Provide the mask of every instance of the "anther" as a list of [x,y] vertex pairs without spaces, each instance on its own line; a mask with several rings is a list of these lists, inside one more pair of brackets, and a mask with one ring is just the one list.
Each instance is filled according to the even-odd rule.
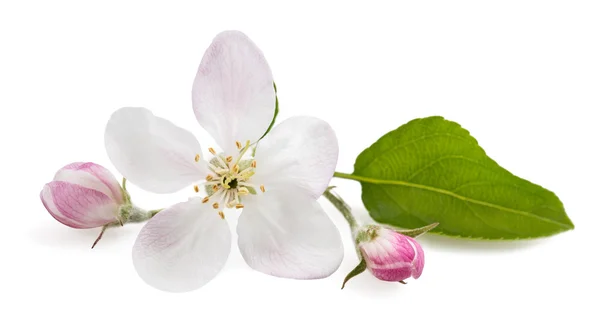
[[233,173],[236,174],[239,172],[239,166],[236,164],[235,164],[232,169]]
[[239,209],[244,208],[244,205],[242,204],[238,204],[234,206],[236,207],[234,208]]
[[202,201],[202,203],[207,203],[209,201],[209,197],[204,197]]
[[238,194],[241,195],[248,195],[250,193],[248,189],[245,187],[242,187],[238,188]]
[[218,209],[219,207],[219,203],[215,202],[215,204],[214,202],[212,206],[214,209]]
[[211,147],[210,146],[209,151],[210,153],[214,155],[216,155],[216,151]]
[[211,181],[213,178],[213,176],[209,174],[209,175],[206,176],[206,181]]
[[238,141],[235,142],[235,143],[238,150],[242,148],[242,144]]
[[222,212],[224,211],[219,211],[218,213],[222,220],[223,218],[224,220],[225,216],[224,213]]
[[232,156],[228,156],[227,155],[226,160],[228,163],[232,161],[233,159],[233,157]]
[[260,185],[260,189],[263,193],[267,190],[265,190],[265,186],[264,185]]
[[217,185],[213,185],[212,189],[215,193],[219,188],[219,186]]
[[199,192],[199,186],[198,185],[194,185],[193,188],[196,193]]
[[200,155],[198,154],[196,154],[195,158],[195,162],[199,162],[200,158]]
[[257,164],[258,163],[254,160],[253,159],[251,166],[253,167],[251,168],[256,168]]

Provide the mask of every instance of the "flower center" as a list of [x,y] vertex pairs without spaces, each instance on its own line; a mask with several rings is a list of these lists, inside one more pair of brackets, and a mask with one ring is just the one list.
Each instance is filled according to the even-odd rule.
[[223,179],[222,184],[224,188],[229,189],[236,189],[238,185],[238,182],[236,178],[228,176],[224,176]]
[[[236,141],[236,146],[239,151],[237,158],[230,156],[226,156],[221,153],[217,154],[213,148],[209,148],[209,152],[214,156],[208,163],[208,167],[212,171],[206,176],[204,185],[207,195],[202,201],[204,203],[212,202],[212,206],[218,213],[221,218],[225,217],[224,213],[221,208],[223,207],[240,209],[244,207],[242,200],[243,196],[257,194],[257,188],[264,192],[266,191],[264,185],[257,186],[249,182],[251,177],[254,175],[257,164],[251,157],[246,159],[244,157],[250,147],[250,141],[247,141],[244,147],[239,141]],[[195,158],[196,163],[200,161],[200,156],[198,153]],[[195,192],[199,192],[199,185],[194,185]]]

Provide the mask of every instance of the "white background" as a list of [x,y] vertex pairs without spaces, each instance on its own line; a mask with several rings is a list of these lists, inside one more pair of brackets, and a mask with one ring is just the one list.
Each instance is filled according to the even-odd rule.
[[[104,1],[91,5],[78,1],[3,1],[0,5],[0,125],[2,148],[2,205],[0,283],[0,325],[251,325],[450,324],[555,324],[598,325],[598,253],[599,151],[596,113],[600,107],[600,12],[597,1],[478,1],[350,2],[302,1],[295,4],[282,1],[218,1],[193,3]],[[212,143],[196,123],[191,107],[191,84],[203,53],[215,34],[225,29],[241,29],[261,47],[272,67],[279,92],[282,119],[295,115],[312,115],[327,120],[336,130],[340,145],[339,172],[352,172],[355,156],[385,133],[414,118],[439,115],[463,124],[477,139],[490,156],[512,172],[558,193],[577,229],[548,239],[516,242],[475,242],[430,235],[420,239],[427,256],[423,276],[404,285],[381,282],[365,272],[340,289],[343,278],[357,263],[345,221],[327,202],[321,202],[346,239],[346,258],[338,271],[327,279],[312,281],[279,280],[247,268],[235,245],[224,272],[200,290],[184,294],[162,293],[140,281],[131,264],[131,249],[140,225],[110,230],[94,251],[89,248],[99,230],[72,230],[58,223],[45,211],[38,197],[44,183],[49,182],[57,169],[72,161],[94,161],[114,171],[103,148],[103,129],[112,111],[123,106],[144,106],[197,134],[206,148]],[[165,206],[193,195],[191,189],[169,196],[152,195],[131,186],[132,197],[138,205],[149,209]],[[360,186],[352,181],[332,180],[360,217],[367,215],[360,202]]]

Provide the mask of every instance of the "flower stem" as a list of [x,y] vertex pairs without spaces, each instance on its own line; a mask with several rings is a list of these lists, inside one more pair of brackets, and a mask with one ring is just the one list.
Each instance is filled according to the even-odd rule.
[[352,214],[350,208],[344,200],[338,195],[332,192],[331,189],[334,187],[328,187],[322,195],[329,200],[340,212],[344,217],[348,223],[353,233],[358,227],[358,223]]
[[102,228],[100,233],[92,245],[92,250],[102,238],[103,235],[108,228],[113,228],[117,227],[122,226],[127,223],[137,223],[144,222],[150,219],[163,209],[159,209],[147,211],[139,208],[130,204],[124,204],[119,209],[119,216],[117,220],[104,225]]
[[126,221],[129,222],[136,223],[143,222],[148,220],[158,213],[159,210],[147,211],[146,211],[135,206],[133,206],[129,209],[128,214]]
[[150,218],[154,217],[156,214],[163,210],[162,207],[161,209],[151,210],[148,212],[150,216]]
[[131,198],[126,188],[127,179],[124,176],[122,179],[122,187],[121,185],[123,192],[123,199],[125,203],[130,204],[131,204]]

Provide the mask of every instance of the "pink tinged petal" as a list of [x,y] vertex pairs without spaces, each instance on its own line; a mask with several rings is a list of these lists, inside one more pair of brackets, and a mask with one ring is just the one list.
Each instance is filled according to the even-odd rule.
[[68,226],[75,228],[85,228],[79,222],[71,220],[62,214],[58,209],[54,203],[54,200],[52,196],[52,191],[49,185],[50,184],[46,184],[40,193],[40,198],[44,206],[49,213],[58,221]]
[[424,267],[424,252],[422,248],[418,242],[412,238],[407,239],[413,244],[416,250],[416,254],[413,260],[412,265],[412,276],[414,279],[418,279],[421,275]]
[[148,284],[160,290],[172,292],[184,292],[194,290],[201,287],[215,277],[225,264],[231,247],[231,235],[227,222],[219,217],[216,211],[208,204],[203,204],[199,198],[193,198],[186,202],[180,203],[168,208],[155,215],[141,230],[135,243],[132,256],[135,269],[141,278]]
[[381,268],[373,267],[369,268],[372,274],[377,278],[381,280],[387,281],[396,282],[407,279],[407,278],[411,277],[411,269],[410,265],[406,264],[406,265],[391,268],[387,267],[385,268]]
[[272,73],[262,52],[246,35],[238,31],[226,31],[217,35],[205,53],[200,64],[192,89],[192,101],[195,114],[199,122],[214,138],[225,153],[236,153],[235,140],[244,143],[248,140],[253,142],[259,139],[265,132],[273,119],[275,108],[275,94]]
[[62,181],[75,184],[101,192],[108,196],[116,202],[122,205],[123,201],[123,194],[119,183],[111,172],[99,165],[91,162],[76,162],[65,166],[57,172],[54,178],[54,181]]
[[102,226],[116,220],[119,204],[106,195],[96,190],[83,187],[82,186],[61,181],[54,181],[45,185],[40,194],[42,202],[50,214],[58,221],[68,226],[75,228],[92,228]]
[[208,172],[206,165],[202,160],[195,162],[195,156],[201,153],[201,148],[196,138],[188,131],[177,126],[165,119],[154,116],[150,111],[144,108],[130,108],[118,109],[111,117],[106,127],[105,134],[105,145],[109,157],[119,172],[130,181],[145,190],[157,193],[171,193],[179,190],[205,177]]
[[267,188],[285,189],[291,187],[300,187],[314,198],[319,198],[327,187],[334,173],[338,157],[338,143],[335,133],[329,124],[322,120],[311,117],[294,117],[285,120],[274,128],[257,146],[255,159],[258,164],[252,182],[264,184]]
[[[389,252],[390,258],[396,261],[400,261],[411,262],[415,259],[416,249],[409,240],[410,238],[392,230],[384,229],[387,233],[391,235],[386,241],[389,245],[390,250]],[[386,243],[383,240],[382,243]]]
[[248,265],[256,270],[274,276],[297,279],[315,279],[327,277],[337,270],[343,258],[343,248],[339,232],[320,206],[312,197],[305,193],[291,189],[287,191],[267,191],[256,196],[245,197],[243,202],[246,206],[239,219],[237,228],[239,249]]

